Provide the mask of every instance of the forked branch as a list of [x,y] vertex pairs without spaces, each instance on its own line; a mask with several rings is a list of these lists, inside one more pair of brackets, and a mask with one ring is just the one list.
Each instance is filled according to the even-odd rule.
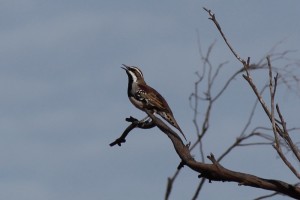
[[174,131],[170,128],[160,119],[155,116],[150,112],[146,112],[150,117],[155,125],[170,138],[178,155],[187,166],[196,172],[200,173],[200,177],[208,178],[211,181],[222,181],[235,182],[241,185],[254,187],[278,192],[289,196],[298,199],[300,198],[300,188],[282,181],[261,178],[253,175],[239,172],[232,171],[223,167],[220,163],[217,162],[213,154],[207,157],[212,161],[212,164],[207,164],[196,161],[190,153],[188,146],[186,146]]
[[265,112],[271,123],[274,135],[274,140],[275,144],[273,145],[277,152],[280,157],[283,161],[294,174],[300,179],[300,175],[297,171],[287,159],[283,153],[281,149],[280,142],[279,143],[280,138],[284,139],[287,145],[291,148],[293,153],[300,162],[300,153],[298,149],[289,136],[284,120],[279,110],[279,106],[277,104],[276,106],[279,117],[280,115],[280,120],[275,119],[275,103],[274,103],[277,86],[278,74],[274,77],[274,82],[273,79],[271,62],[269,56],[267,56],[267,63],[269,71],[269,85],[271,101],[271,108],[268,107],[262,96],[254,83],[249,71],[250,61],[250,57],[248,57],[247,62],[243,59],[235,52],[233,48],[228,41],[219,24],[215,16],[211,10],[204,8],[204,10],[208,12],[211,20],[213,21],[228,47],[234,55],[238,61],[239,61],[243,64],[246,74],[242,75],[251,87],[261,105]]

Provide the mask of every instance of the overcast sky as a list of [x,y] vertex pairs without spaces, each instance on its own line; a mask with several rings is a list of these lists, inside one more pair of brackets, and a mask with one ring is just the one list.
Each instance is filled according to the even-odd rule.
[[[224,31],[233,45],[242,57],[250,56],[253,61],[260,60],[278,41],[283,41],[277,51],[300,49],[300,1],[258,0],[170,1],[141,1],[133,0],[121,1],[73,0],[0,0],[0,103],[1,109],[0,118],[0,199],[11,200],[70,200],[163,199],[166,187],[167,177],[173,175],[180,160],[176,154],[170,141],[156,128],[149,130],[134,130],[122,147],[109,147],[109,143],[118,138],[128,124],[123,120],[130,115],[143,119],[145,114],[135,109],[130,103],[127,97],[127,76],[121,68],[121,64],[136,65],[142,69],[147,83],[158,90],[167,100],[174,113],[175,117],[189,140],[194,140],[196,136],[192,121],[193,113],[189,106],[188,98],[196,79],[195,72],[202,69],[197,42],[197,31],[204,50],[216,39],[215,50],[211,57],[214,64],[230,61],[222,71],[225,75],[240,67],[226,47],[219,34],[202,7],[206,7],[214,11]],[[229,88],[229,93],[220,100],[213,111],[211,129],[205,141],[206,156],[211,152],[218,156],[235,140],[245,123],[250,109],[253,104],[254,96],[242,77],[238,77]],[[280,179],[292,183],[297,181],[277,157],[272,147],[240,148],[221,163],[230,169],[249,173],[266,178]],[[251,199],[270,192],[246,187],[240,187],[235,183],[220,183],[214,182],[206,185],[201,193],[202,199]],[[185,167],[176,181],[170,199],[191,199],[199,180],[196,173]],[[299,122],[300,100],[296,95],[289,94],[285,90],[278,99],[289,125],[294,126]],[[254,121],[258,123],[267,119],[263,112],[259,112]],[[299,51],[290,56],[299,59]]]

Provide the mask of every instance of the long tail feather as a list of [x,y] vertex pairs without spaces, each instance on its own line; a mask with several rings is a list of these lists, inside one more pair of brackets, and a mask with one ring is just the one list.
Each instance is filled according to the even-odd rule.
[[183,132],[176,121],[172,114],[171,114],[164,112],[158,112],[159,115],[163,118],[170,124],[180,131],[180,132],[186,141],[187,141],[187,140]]

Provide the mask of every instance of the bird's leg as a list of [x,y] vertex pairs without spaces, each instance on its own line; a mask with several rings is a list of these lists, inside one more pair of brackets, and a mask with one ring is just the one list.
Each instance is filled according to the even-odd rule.
[[146,117],[139,121],[138,122],[138,127],[141,128],[146,129],[153,128],[155,125],[150,117],[151,116],[146,116]]
[[149,121],[150,117],[147,115],[146,117],[139,121],[139,124],[147,124],[151,121]]

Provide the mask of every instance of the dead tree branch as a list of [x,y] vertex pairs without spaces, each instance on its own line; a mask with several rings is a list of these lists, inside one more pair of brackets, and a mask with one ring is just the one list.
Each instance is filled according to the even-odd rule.
[[[284,121],[282,117],[280,124],[279,120],[275,119],[275,109],[274,102],[276,90],[277,86],[278,74],[274,77],[274,85],[273,82],[272,68],[269,56],[267,56],[267,63],[269,70],[269,84],[271,100],[271,112],[263,98],[259,93],[257,88],[253,81],[249,71],[250,61],[250,57],[248,57],[247,62],[243,59],[235,52],[233,48],[228,41],[225,35],[222,31],[220,26],[214,14],[208,9],[204,8],[204,10],[208,12],[210,18],[214,23],[222,36],[226,44],[238,61],[239,61],[243,64],[246,74],[242,75],[251,87],[256,96],[265,112],[271,122],[274,135],[275,144],[273,145],[277,152],[280,157],[290,170],[300,179],[300,175],[297,171],[287,159],[282,152],[279,141],[279,137],[283,138],[286,142],[289,147],[291,148],[293,153],[300,162],[300,153],[296,146],[290,138],[285,126],[286,126]],[[277,105],[277,106],[279,110],[279,106]]]
[[[169,137],[173,144],[175,150],[178,155],[181,159],[183,163],[196,172],[200,173],[199,177],[203,177],[210,181],[222,181],[235,182],[241,185],[253,187],[260,188],[277,192],[287,195],[294,198],[300,198],[300,188],[282,181],[262,178],[249,174],[238,172],[232,171],[225,168],[216,160],[213,154],[207,157],[213,164],[206,164],[201,162],[197,162],[190,153],[189,146],[186,146],[176,132],[175,132],[169,127],[160,119],[153,115],[150,111],[145,111],[153,121],[150,122],[151,126],[155,125],[163,132]],[[136,119],[132,118],[134,120],[128,120],[135,124],[136,124]],[[134,127],[145,128],[145,125],[139,126],[135,125]],[[129,133],[133,128],[128,131],[128,127],[122,135],[126,132]]]
[[110,146],[115,146],[117,144],[119,146],[121,146],[121,144],[126,142],[126,138],[130,131],[137,127],[140,128],[145,129],[149,129],[154,127],[156,125],[151,122],[153,121],[147,122],[149,121],[142,122],[131,116],[128,118],[126,118],[126,121],[131,123],[125,130],[120,137],[115,140],[114,142],[110,143]]
[[147,111],[147,113],[150,117],[155,125],[169,137],[173,144],[175,150],[181,159],[188,167],[197,172],[200,173],[199,177],[203,177],[211,181],[223,181],[236,182],[240,185],[255,187],[267,190],[276,191],[284,194],[294,198],[300,198],[300,188],[294,186],[285,182],[277,180],[266,179],[262,178],[252,175],[244,173],[232,171],[225,168],[216,160],[213,154],[207,157],[213,164],[207,164],[196,161],[190,153],[188,146],[185,146],[179,136],[171,129],[160,119],[155,116],[150,112]]

